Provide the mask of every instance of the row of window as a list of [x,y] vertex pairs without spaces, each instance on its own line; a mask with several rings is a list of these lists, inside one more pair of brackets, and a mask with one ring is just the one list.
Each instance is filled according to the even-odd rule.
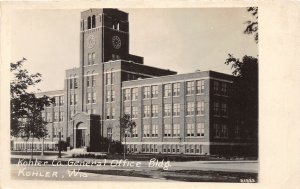
[[92,103],[96,103],[96,92],[87,92],[86,97],[86,103],[88,104]]
[[110,85],[114,84],[115,80],[115,72],[114,74],[113,69],[110,70],[112,71],[108,71],[107,69],[105,76],[106,80],[105,78],[105,83],[106,85]]
[[78,78],[70,78],[69,81],[70,89],[77,89],[78,87]]
[[[204,135],[204,123],[197,123],[196,125],[194,124],[187,124],[186,131],[186,137],[203,137]],[[179,137],[180,135],[180,125],[179,123],[175,123],[173,124],[164,124],[163,127],[163,136],[166,137]],[[158,131],[158,126],[157,124],[153,124],[151,125],[145,124],[143,127],[143,133],[142,131],[143,137],[157,137],[159,136]],[[132,133],[128,132],[126,132],[126,136],[129,137],[138,137],[138,134],[136,126],[132,131]]]
[[54,112],[54,116],[52,119],[52,113],[50,112],[42,112],[42,117],[44,121],[48,122],[52,122],[53,119],[53,122],[63,122],[64,120],[64,112],[60,111],[61,112]]
[[54,106],[63,106],[64,104],[64,97],[62,96],[55,96],[54,99],[55,99]]
[[93,53],[88,53],[88,65],[94,65],[95,63],[95,52],[91,52]]
[[41,149],[47,150],[51,150],[56,148],[55,144],[44,144],[43,149],[42,147],[42,143],[33,143],[35,144],[29,143],[19,143],[21,144],[16,144],[15,146],[15,150],[20,150],[31,149],[33,148],[35,150],[43,150]]
[[[197,94],[203,94],[204,92],[204,80],[198,80],[196,81],[188,81],[186,87],[186,94],[188,95]],[[180,88],[180,83],[175,83],[171,84],[164,84],[163,87],[163,96],[165,97],[178,96],[180,95],[181,86]],[[143,92],[143,96],[142,97],[143,99],[156,98],[158,97],[158,88],[157,84],[152,86],[146,86],[142,88]],[[138,88],[134,88],[130,89],[124,89],[124,100],[137,100],[138,98]],[[195,89],[195,83],[196,85],[196,92]]]
[[[197,102],[188,102],[186,108],[186,114],[187,116],[198,115],[204,115],[205,111],[204,101],[199,101]],[[175,104],[166,103],[163,107],[163,115],[164,117],[175,116],[180,116],[180,103],[173,103]],[[142,117],[158,117],[158,105],[152,104],[154,105],[143,105],[143,110]],[[138,107],[132,106],[134,107],[129,106],[125,106],[124,111],[125,114],[129,114],[133,117],[131,118],[138,118]],[[196,104],[196,108],[195,106]]]
[[106,93],[106,102],[114,102],[115,100],[115,91],[113,90],[107,90]]
[[214,94],[228,96],[228,83],[219,81],[214,81],[213,84]]
[[[87,22],[87,29],[91,29],[96,27],[96,17],[94,14],[91,18],[91,16],[88,17]],[[84,22],[82,22],[82,28],[84,31]]]
[[78,101],[78,95],[76,94],[70,94],[70,105],[77,105]]
[[63,138],[64,137],[63,132],[63,128],[57,128],[55,127],[53,131],[53,138],[58,138],[59,136],[59,131],[61,134],[61,138]]
[[218,138],[227,138],[228,136],[228,126],[226,124],[222,124],[216,123],[214,125],[215,137]]
[[106,115],[106,119],[108,120],[111,119],[115,119],[116,117],[115,112],[115,108],[111,107],[113,108],[109,107],[106,107],[108,108],[105,108]]
[[[195,145],[184,145],[185,153],[198,154],[202,154],[203,152],[203,146],[201,145],[197,145],[193,144]],[[180,153],[180,148],[182,148],[182,145],[178,144],[175,144],[171,145],[162,145],[162,147],[161,148],[163,153]],[[152,152],[158,152],[158,145],[154,144],[142,144],[142,152],[148,153]],[[130,145],[126,145],[127,147],[127,152],[131,153],[135,153],[138,152],[137,145],[132,144]]]
[[227,103],[223,103],[215,102],[213,104],[213,110],[214,116],[220,117],[218,116],[227,117],[228,115],[228,107]]

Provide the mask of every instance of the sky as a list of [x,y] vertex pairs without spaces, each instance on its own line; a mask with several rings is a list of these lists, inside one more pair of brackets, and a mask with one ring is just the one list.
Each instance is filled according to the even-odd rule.
[[[144,57],[144,64],[173,70],[179,73],[188,73],[197,70],[211,70],[231,74],[232,71],[230,66],[224,64],[229,53],[241,59],[244,55],[248,55],[257,57],[258,53],[258,46],[254,41],[253,35],[244,35],[245,22],[252,16],[243,8],[216,8],[154,9],[121,9],[129,14],[130,42],[130,53]],[[59,90],[63,89],[65,74],[65,70],[79,66],[79,42],[80,12],[85,10],[50,10],[45,9],[41,10],[16,10],[12,16],[11,20],[12,54],[12,61],[17,61],[24,57],[28,60],[25,67],[30,73],[34,73],[38,72],[42,74],[42,82],[36,87],[42,91]]]

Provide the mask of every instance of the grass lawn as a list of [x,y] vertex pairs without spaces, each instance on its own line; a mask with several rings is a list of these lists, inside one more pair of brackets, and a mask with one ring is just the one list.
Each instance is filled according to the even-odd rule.
[[80,170],[83,172],[98,174],[113,175],[124,176],[141,177],[148,178],[163,179],[179,181],[192,182],[226,182],[237,183],[241,182],[241,179],[247,180],[253,182],[257,182],[257,173],[232,172],[214,171],[191,170],[182,170],[166,171],[161,169],[161,170],[142,171],[128,170]]

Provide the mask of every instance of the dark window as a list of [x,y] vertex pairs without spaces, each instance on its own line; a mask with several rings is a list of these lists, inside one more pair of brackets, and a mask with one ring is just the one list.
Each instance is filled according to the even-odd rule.
[[88,17],[87,21],[88,23],[87,22],[88,26],[88,29],[91,29],[91,17]]
[[95,28],[96,26],[96,18],[94,14],[92,17],[92,28]]

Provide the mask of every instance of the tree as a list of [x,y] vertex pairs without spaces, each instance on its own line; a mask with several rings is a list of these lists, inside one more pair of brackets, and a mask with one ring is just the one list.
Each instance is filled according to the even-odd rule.
[[124,158],[125,160],[126,148],[126,138],[129,133],[131,137],[132,136],[134,128],[136,127],[136,123],[133,121],[132,120],[131,115],[129,114],[124,114],[119,120],[120,127],[121,137],[123,136],[124,140]]
[[247,10],[250,14],[251,13],[254,18],[254,20],[249,20],[244,23],[247,24],[246,29],[244,31],[245,34],[249,34],[252,35],[252,34],[254,35],[254,39],[257,44],[258,42],[258,7],[248,7]]
[[[47,131],[46,126],[47,122],[44,121],[41,115],[41,111],[47,106],[54,102],[54,99],[47,96],[38,97],[33,93],[28,91],[29,87],[33,87],[41,81],[41,73],[29,74],[27,70],[22,68],[23,64],[26,60],[24,57],[23,59],[15,63],[11,63],[11,71],[14,76],[10,84],[11,102],[11,136],[16,137],[22,137],[27,142],[32,137],[32,143],[35,137],[39,139],[47,135]],[[32,151],[31,155],[33,155],[33,146]]]
[[257,144],[258,134],[258,59],[250,56],[245,55],[241,60],[237,58],[230,54],[224,64],[231,65],[233,70],[232,74],[236,77],[233,84],[233,91],[231,98],[231,104],[232,114],[235,120],[242,123],[241,125],[245,133],[246,137],[252,136],[252,140],[253,138]]

